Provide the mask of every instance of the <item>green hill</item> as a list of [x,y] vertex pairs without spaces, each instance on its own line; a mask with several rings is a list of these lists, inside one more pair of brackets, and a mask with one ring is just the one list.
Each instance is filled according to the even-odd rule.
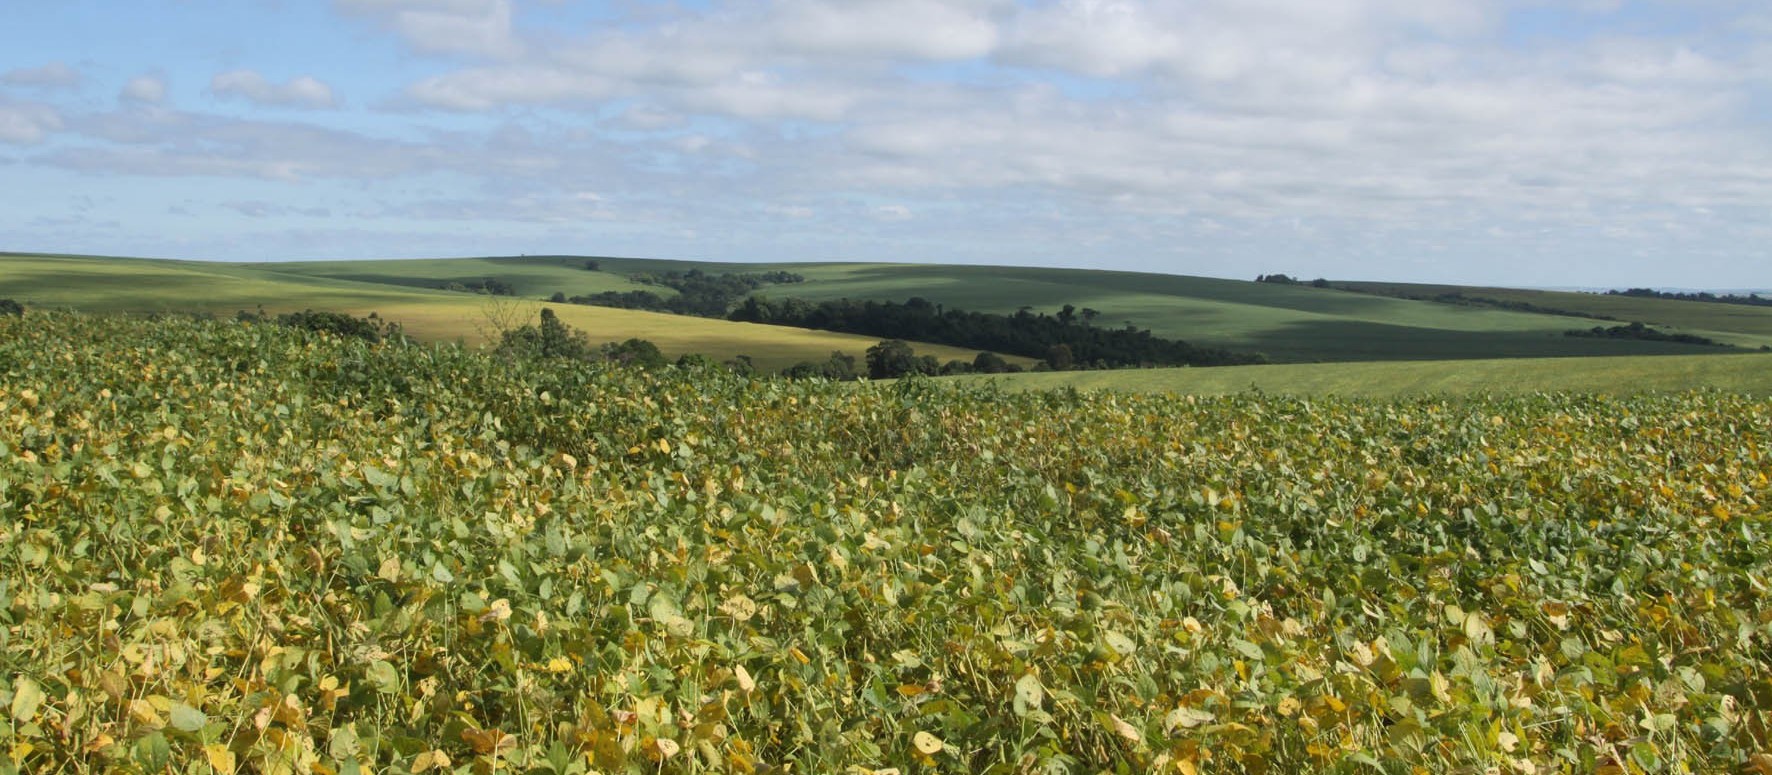
[[1010,390],[1103,389],[1129,392],[1192,395],[1230,395],[1254,391],[1281,395],[1379,397],[1438,395],[1513,394],[1548,391],[1617,394],[1632,394],[1712,388],[1755,395],[1772,395],[1772,354],[1756,353],[1726,355],[1565,358],[1528,358],[1434,361],[1405,361],[1060,372],[950,378],[966,383],[993,382]]
[[[273,311],[314,307],[364,314],[371,311],[401,322],[422,338],[479,341],[484,331],[489,297],[441,289],[498,280],[526,300],[643,289],[669,296],[672,290],[630,281],[632,274],[700,269],[709,273],[787,271],[804,276],[803,283],[765,287],[759,294],[819,301],[845,298],[899,301],[920,297],[952,308],[1008,314],[1024,307],[1048,314],[1067,304],[1097,312],[1093,325],[1150,329],[1156,336],[1265,355],[1277,363],[1547,358],[1583,356],[1718,355],[1732,350],[1669,342],[1570,337],[1565,331],[1615,323],[1551,311],[1650,323],[1745,348],[1772,346],[1772,309],[1592,294],[1401,284],[1337,283],[1360,291],[1148,273],[1049,268],[853,263],[743,264],[568,256],[224,264],[182,261],[13,255],[0,258],[2,292],[36,304],[106,311],[205,310],[221,314],[262,305]],[[639,337],[653,340],[669,353],[702,352],[721,358],[744,352],[771,368],[824,357],[835,349],[859,356],[875,339],[578,305],[559,305],[560,316],[600,341]],[[972,357],[967,349],[921,346],[944,360]],[[1462,294],[1463,303],[1433,301],[1447,294]]]
[[[617,341],[635,337],[650,340],[671,356],[696,352],[720,359],[746,354],[762,369],[779,369],[806,360],[821,361],[838,349],[859,358],[878,338],[578,305],[547,305],[526,298],[496,297],[419,287],[423,268],[437,273],[438,278],[456,277],[448,273],[476,261],[400,262],[394,268],[416,270],[396,283],[388,277],[365,279],[395,262],[366,262],[360,278],[341,264],[310,272],[279,271],[278,266],[127,258],[0,254],[0,297],[11,297],[34,307],[69,308],[94,312],[196,312],[227,316],[261,307],[270,313],[318,309],[361,315],[372,313],[401,324],[407,332],[422,340],[479,343],[510,321],[532,320],[542,306],[552,306],[564,322],[587,332],[593,342]],[[915,351],[944,360],[972,360],[975,351],[917,343]],[[590,282],[627,283],[619,275],[579,271]],[[523,275],[507,262],[491,262],[510,276]]]
[[[1399,360],[1626,355],[1704,354],[1715,349],[1673,343],[1565,337],[1568,329],[1591,327],[1596,322],[1585,318],[1410,299],[1332,289],[1148,273],[1050,268],[854,263],[748,264],[597,258],[601,271],[585,271],[585,257],[548,256],[499,258],[267,264],[263,270],[307,277],[383,283],[438,285],[494,277],[511,283],[520,294],[540,298],[559,291],[569,296],[634,288],[625,278],[633,273],[699,269],[710,272],[790,271],[806,277],[805,283],[765,288],[763,295],[798,297],[816,301],[845,298],[901,301],[918,296],[953,308],[1009,314],[1023,307],[1049,313],[1066,304],[1099,311],[1098,326],[1131,325],[1197,344],[1264,353],[1276,362]],[[1652,319],[1683,331],[1746,347],[1772,346],[1772,310],[1741,307],[1680,316],[1662,312],[1670,306],[1696,303],[1595,297],[1589,300],[1623,320]]]

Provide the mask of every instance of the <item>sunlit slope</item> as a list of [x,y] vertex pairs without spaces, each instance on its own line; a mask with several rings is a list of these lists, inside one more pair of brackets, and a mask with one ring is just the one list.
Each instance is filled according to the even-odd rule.
[[[1561,310],[1670,327],[1705,335],[1718,340],[1753,347],[1772,343],[1772,307],[1675,300],[1589,293],[1485,287],[1395,283],[1354,283],[1337,284],[1373,293],[1424,298],[1430,298],[1446,294],[1460,294],[1466,297],[1535,305],[1541,308]],[[1616,325],[1605,321],[1595,321],[1596,325]]]
[[[1100,312],[1095,325],[1147,327],[1158,335],[1196,343],[1264,353],[1280,362],[1618,355],[1693,354],[1715,351],[1684,344],[1565,337],[1566,330],[1592,326],[1583,318],[1444,304],[1336,290],[1209,278],[1099,270],[904,264],[740,264],[599,258],[600,272],[585,271],[583,257],[516,257],[512,258],[387,261],[272,265],[276,271],[350,279],[401,278],[400,282],[435,283],[493,276],[514,284],[522,294],[539,298],[561,291],[569,296],[625,288],[629,274],[698,268],[711,272],[790,271],[805,276],[805,283],[766,287],[762,295],[823,300],[847,298],[899,301],[915,296],[956,308],[1009,314],[1025,306],[1047,313],[1067,304]],[[1772,342],[1772,333],[1762,342],[1755,330],[1703,328],[1692,332],[1750,347]]]
[[[535,301],[441,291],[282,272],[253,265],[98,257],[29,256],[0,254],[0,297],[13,297],[33,307],[63,307],[96,312],[205,312],[228,316],[241,309],[275,312],[318,309],[366,315],[372,312],[403,325],[407,332],[423,340],[480,343],[502,326],[533,320],[543,306],[552,306],[564,322],[585,331],[594,343],[638,337],[652,341],[668,354],[702,353],[720,359],[747,354],[762,368],[781,368],[803,360],[822,360],[838,349],[859,359],[877,338],[580,305],[546,305]],[[915,351],[945,360],[972,359],[974,351],[918,343]]]
[[1627,394],[1713,388],[1754,395],[1772,395],[1772,354],[1754,353],[1729,355],[1490,359],[1447,361],[1405,361],[1039,373],[950,379],[966,381],[993,381],[1010,390],[1041,390],[1065,387],[1192,395],[1225,395],[1253,391],[1283,395],[1373,397],[1492,394],[1503,395],[1550,391]]

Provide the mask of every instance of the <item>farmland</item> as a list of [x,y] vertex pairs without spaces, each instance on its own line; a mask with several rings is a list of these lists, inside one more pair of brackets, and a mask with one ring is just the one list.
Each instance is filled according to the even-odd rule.
[[[439,290],[413,284],[420,281],[385,282],[298,275],[267,270],[259,266],[207,262],[13,254],[0,256],[0,290],[31,305],[110,313],[204,313],[221,316],[262,308],[271,313],[316,309],[360,316],[371,314],[401,324],[408,334],[427,341],[481,344],[496,338],[497,329],[521,318],[532,320],[542,306],[552,307],[565,323],[588,333],[597,342],[642,338],[653,342],[668,355],[701,354],[720,360],[745,355],[763,369],[781,369],[801,361],[822,360],[839,349],[859,357],[877,338],[577,305],[545,305],[533,299],[501,298]],[[975,351],[918,343],[917,352],[944,360],[972,360]],[[599,290],[627,289],[633,286],[615,276],[578,270]],[[485,275],[450,275],[481,280]],[[468,271],[452,261],[456,272]],[[421,269],[429,262],[413,262]]]
[[1281,395],[1386,398],[1417,396],[1515,395],[1534,392],[1557,391],[1626,395],[1656,392],[1676,392],[1704,387],[1761,396],[1772,395],[1772,354],[1756,353],[1720,355],[1642,356],[1570,358],[1525,358],[1435,361],[1405,361],[1051,372],[953,378],[965,382],[994,384],[1010,390],[1047,390],[1067,388],[1205,396],[1228,395],[1254,391]]
[[[1261,354],[1278,363],[1402,361],[1717,354],[1728,350],[1669,342],[1569,337],[1564,332],[1603,322],[1590,318],[1400,298],[1463,292],[1503,301],[1651,323],[1751,350],[1772,345],[1772,308],[1520,290],[1348,283],[1364,292],[1210,278],[1093,270],[941,265],[818,263],[745,264],[564,256],[269,263],[228,263],[89,257],[0,255],[0,287],[34,307],[68,307],[89,312],[204,311],[224,315],[262,305],[272,312],[313,308],[365,315],[372,311],[425,340],[483,342],[488,297],[441,289],[496,280],[529,304],[559,292],[567,297],[642,290],[669,297],[672,289],[635,283],[632,276],[698,269],[709,273],[792,272],[805,282],[761,288],[758,295],[820,302],[847,298],[899,302],[914,297],[969,311],[1011,314],[1024,307],[1049,315],[1067,304],[1099,313],[1098,325],[1115,329],[1128,324],[1193,344]],[[669,354],[702,353],[721,360],[744,353],[769,370],[824,358],[837,349],[859,357],[877,338],[577,305],[552,305],[561,318],[603,342],[638,337],[653,341]],[[971,360],[974,351],[919,343],[917,350],[943,360]]]
[[945,386],[925,380],[853,385],[749,379],[715,369],[632,370],[572,361],[531,369],[456,347],[369,344],[270,325],[32,313],[0,321],[0,632],[6,766],[17,771],[252,771],[899,772],[1727,771],[1772,765],[1772,524],[1772,402],[1738,393],[1313,400],[1252,394],[1206,398]]
[[[1590,327],[1598,321],[1577,317],[1390,297],[1376,294],[1225,279],[1132,272],[1004,266],[834,263],[743,264],[599,258],[600,272],[586,272],[581,257],[511,257],[497,258],[291,263],[246,266],[297,276],[381,283],[465,282],[488,276],[508,280],[521,294],[539,298],[560,290],[568,296],[622,288],[612,286],[632,274],[699,269],[709,273],[787,271],[804,276],[805,283],[764,290],[765,295],[822,301],[846,298],[902,302],[914,296],[959,309],[1008,314],[1026,306],[1049,314],[1067,303],[1100,311],[1102,326],[1130,324],[1195,344],[1263,353],[1276,362],[1319,362],[1700,354],[1706,349],[1657,342],[1580,339],[1563,336],[1568,329]],[[1468,293],[1659,324],[1751,349],[1772,344],[1772,309],[1567,293],[1465,289]],[[1431,296],[1461,290],[1458,286],[1402,286],[1349,283],[1367,289],[1410,288],[1413,295]]]

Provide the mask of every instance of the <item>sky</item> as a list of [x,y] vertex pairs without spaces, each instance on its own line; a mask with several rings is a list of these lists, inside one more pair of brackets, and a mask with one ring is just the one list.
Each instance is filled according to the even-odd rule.
[[573,254],[743,261],[896,261],[1090,267],[1253,279],[1256,274],[1532,286],[1766,288],[1772,281],[1772,5],[1758,0],[357,0],[0,0],[0,249],[247,261],[534,254]]

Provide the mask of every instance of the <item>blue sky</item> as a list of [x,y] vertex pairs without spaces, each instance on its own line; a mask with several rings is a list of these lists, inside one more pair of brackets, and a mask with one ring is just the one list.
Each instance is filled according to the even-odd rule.
[[0,88],[0,249],[247,260],[558,253],[748,260],[886,260],[1080,266],[1238,277],[1274,272],[1341,278],[1568,286],[1766,287],[1772,278],[1772,9],[1744,0],[708,0],[704,2],[592,2],[588,0],[64,0],[5,3]]

